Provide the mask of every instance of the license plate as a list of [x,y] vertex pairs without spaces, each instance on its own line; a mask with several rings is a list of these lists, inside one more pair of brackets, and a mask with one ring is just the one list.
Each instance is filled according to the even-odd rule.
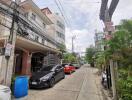
[[36,85],[38,83],[36,82],[32,82],[33,85]]

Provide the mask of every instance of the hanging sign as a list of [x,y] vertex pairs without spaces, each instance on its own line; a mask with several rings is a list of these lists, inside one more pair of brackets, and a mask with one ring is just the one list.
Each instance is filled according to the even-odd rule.
[[7,43],[5,50],[5,56],[11,56],[11,51],[13,46],[11,45],[13,44]]

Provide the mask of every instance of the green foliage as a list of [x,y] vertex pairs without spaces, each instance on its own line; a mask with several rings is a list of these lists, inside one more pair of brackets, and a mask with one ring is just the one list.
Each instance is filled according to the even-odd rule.
[[117,85],[118,89],[119,97],[120,98],[123,100],[132,100],[132,21],[130,20],[123,20],[121,24],[118,29],[119,29],[119,30],[115,32],[113,37],[109,42],[108,40],[107,44],[109,47],[107,51],[106,50],[107,58],[112,59],[120,63],[118,64],[120,65],[118,69],[120,70],[118,72],[119,76],[117,80]]
[[117,82],[118,90],[119,97],[123,100],[132,100],[132,77],[128,77],[128,70],[120,69],[119,72],[119,78]]
[[77,61],[76,60],[76,58],[74,54],[72,53],[65,53],[64,56],[64,62],[68,63],[73,62]]
[[103,64],[104,66],[106,62],[105,61],[105,53],[103,52],[98,52],[100,53],[96,53],[95,58],[96,63],[97,67],[100,67],[98,68],[103,69],[102,66],[103,68]]
[[92,47],[88,48],[86,50],[86,56],[85,54],[86,57],[85,58],[87,62],[91,64],[94,63],[94,58],[93,58],[95,54],[95,49]]

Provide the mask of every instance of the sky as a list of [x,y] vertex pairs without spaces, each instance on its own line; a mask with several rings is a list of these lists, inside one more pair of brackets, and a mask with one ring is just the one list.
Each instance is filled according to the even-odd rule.
[[[63,13],[66,18],[70,24],[66,25],[66,45],[68,50],[70,51],[71,49],[71,40],[72,36],[76,35],[76,39],[74,40],[75,48],[75,52],[85,52],[85,49],[91,45],[94,45],[94,37],[95,31],[100,32],[104,31],[103,30],[104,25],[102,21],[100,21],[99,16],[100,8],[101,4],[101,0],[59,0],[61,3],[63,7]],[[118,25],[122,19],[128,19],[132,18],[132,12],[131,14],[132,8],[132,0],[120,0],[116,10],[114,14],[112,19],[115,25]],[[55,1],[59,1],[57,0],[34,0],[35,3],[41,8],[49,7],[50,8],[52,12],[59,13],[60,13],[56,4]],[[111,0],[109,2],[110,4]]]

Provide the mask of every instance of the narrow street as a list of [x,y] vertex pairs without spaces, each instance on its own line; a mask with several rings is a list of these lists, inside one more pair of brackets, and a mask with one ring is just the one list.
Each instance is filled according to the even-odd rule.
[[56,84],[53,88],[49,89],[37,90],[29,90],[29,94],[27,98],[25,99],[30,100],[103,100],[103,96],[101,95],[101,91],[98,85],[99,84],[99,80],[95,77],[95,73],[98,71],[96,69],[90,68],[87,66],[83,66],[83,67],[72,74],[71,75],[67,75],[65,79]]

